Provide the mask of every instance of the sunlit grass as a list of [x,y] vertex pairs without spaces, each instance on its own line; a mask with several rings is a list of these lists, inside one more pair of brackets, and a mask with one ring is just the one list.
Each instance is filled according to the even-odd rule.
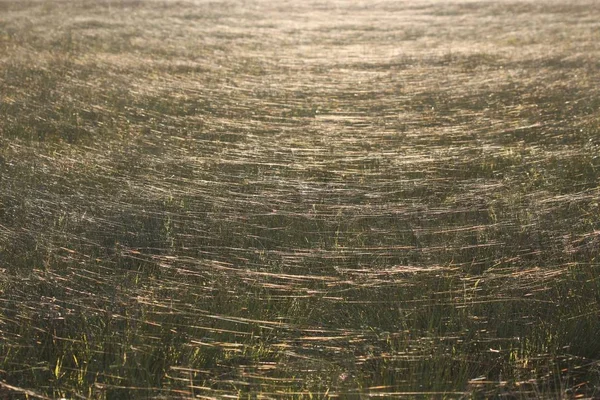
[[598,396],[600,381],[599,258],[600,237],[598,44],[599,8],[594,2],[514,2],[402,3],[386,1],[364,7],[352,1],[313,3],[150,1],[0,1],[0,393],[45,398],[252,398],[447,397],[565,398]]

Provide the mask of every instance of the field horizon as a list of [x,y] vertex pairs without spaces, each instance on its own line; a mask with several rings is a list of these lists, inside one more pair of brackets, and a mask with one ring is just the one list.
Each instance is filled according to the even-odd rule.
[[258,398],[262,399],[415,398],[591,399],[600,397],[600,5],[597,1],[470,0],[364,1],[182,0],[0,0],[0,399]]

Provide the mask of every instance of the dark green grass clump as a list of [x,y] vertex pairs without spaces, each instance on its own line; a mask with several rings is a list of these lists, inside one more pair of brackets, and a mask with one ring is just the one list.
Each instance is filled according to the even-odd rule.
[[594,1],[559,2],[511,1],[469,2],[312,2],[77,1],[0,1],[0,398],[15,396],[46,398],[359,398],[400,396],[422,398],[567,398],[600,396],[600,120],[600,9]]

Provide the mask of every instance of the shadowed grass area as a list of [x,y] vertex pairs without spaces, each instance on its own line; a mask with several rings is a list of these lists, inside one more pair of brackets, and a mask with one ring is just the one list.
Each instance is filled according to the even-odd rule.
[[0,397],[113,399],[142,398],[594,398],[600,386],[600,220],[599,7],[595,2],[469,1],[361,3],[347,0],[329,2],[96,0],[70,1],[0,1],[0,363]]

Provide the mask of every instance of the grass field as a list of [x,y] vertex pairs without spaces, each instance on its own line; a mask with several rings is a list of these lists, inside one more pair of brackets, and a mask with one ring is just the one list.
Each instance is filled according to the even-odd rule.
[[513,0],[326,1],[224,0],[0,0],[0,398],[94,399],[167,398],[361,399],[365,398],[600,398],[600,3],[594,0],[555,1]]

